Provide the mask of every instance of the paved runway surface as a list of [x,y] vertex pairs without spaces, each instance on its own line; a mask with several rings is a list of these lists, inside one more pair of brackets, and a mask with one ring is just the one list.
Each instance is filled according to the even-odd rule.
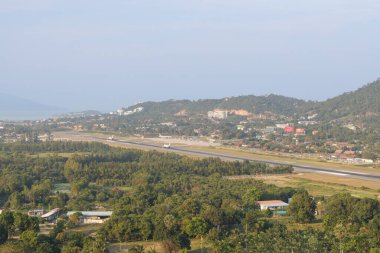
[[183,154],[199,156],[204,157],[212,157],[219,158],[223,160],[234,161],[244,161],[246,160],[256,162],[261,162],[273,165],[289,165],[293,167],[297,171],[304,171],[317,173],[328,174],[335,176],[347,177],[363,179],[375,181],[380,181],[380,175],[374,174],[342,170],[333,169],[317,167],[309,166],[305,166],[294,164],[267,160],[263,160],[247,158],[240,156],[235,156],[209,152],[203,151],[199,151],[183,148],[171,146],[170,148],[165,148],[159,145],[145,143],[126,140],[115,140],[117,139],[110,140],[106,138],[95,137],[91,136],[85,136],[94,141],[107,141],[117,143],[123,143],[132,146],[149,149],[156,150],[163,150],[169,152],[173,152]]

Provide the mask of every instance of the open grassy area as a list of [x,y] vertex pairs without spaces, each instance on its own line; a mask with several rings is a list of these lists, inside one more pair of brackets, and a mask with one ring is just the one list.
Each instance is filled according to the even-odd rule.
[[104,224],[86,224],[70,229],[68,229],[67,232],[78,232],[82,233],[86,235],[90,235],[97,232],[102,226]]
[[362,197],[377,198],[380,196],[380,184],[376,182],[359,179],[347,178],[340,177],[315,173],[300,173],[298,174],[277,175],[259,176],[229,177],[227,177],[233,180],[241,180],[249,178],[257,179],[269,184],[273,184],[279,187],[290,187],[307,190],[309,192],[314,196],[330,196],[338,193],[347,192],[357,197],[364,198]]
[[70,194],[71,188],[69,183],[58,183],[60,184],[55,184],[54,187],[53,192],[59,192],[63,193]]
[[[110,253],[125,253],[129,251],[127,250],[135,246],[142,245],[146,251],[147,250],[153,249],[155,250],[159,253],[164,253],[166,252],[162,246],[162,242],[148,241],[144,241],[142,242],[120,243],[115,243],[110,245],[108,249],[109,249]],[[192,249],[188,252],[193,253],[207,253],[211,252],[211,251],[207,249],[207,246],[205,242],[203,242],[203,250],[202,252],[201,245],[201,241],[200,239],[196,239],[191,241],[191,245]]]
[[30,157],[35,158],[44,158],[57,156],[61,157],[68,158],[72,157],[74,154],[77,155],[82,155],[91,154],[88,152],[40,152],[42,153],[34,154],[30,154]]
[[272,153],[257,151],[251,151],[233,148],[223,147],[197,147],[195,146],[190,149],[221,154],[244,157],[252,159],[264,160],[268,160],[280,162],[300,165],[321,167],[322,168],[328,168],[332,169],[352,171],[368,173],[379,174],[380,176],[380,169],[376,168],[372,168],[365,166],[345,164],[336,162],[322,160],[312,155],[288,154]]

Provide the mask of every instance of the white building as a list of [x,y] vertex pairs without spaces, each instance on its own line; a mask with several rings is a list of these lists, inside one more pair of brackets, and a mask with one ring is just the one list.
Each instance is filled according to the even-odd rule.
[[257,201],[256,203],[259,205],[261,210],[275,210],[280,208],[284,208],[289,206],[290,205],[280,200],[270,200],[268,201]]
[[276,128],[282,129],[286,129],[285,128],[290,126],[290,124],[288,123],[279,123],[281,124],[276,124]]
[[208,112],[208,116],[209,118],[220,119],[226,119],[228,117],[228,113],[227,111],[219,110],[213,110],[215,111],[210,111]]
[[101,224],[103,223],[111,217],[113,213],[112,211],[70,211],[72,212],[68,212],[67,215],[69,217],[74,214],[77,213],[81,214],[80,215],[80,223],[83,224]]
[[46,221],[50,222],[54,222],[60,215],[61,217],[62,211],[60,208],[56,208],[54,209],[53,209],[47,213],[42,215],[41,218]]

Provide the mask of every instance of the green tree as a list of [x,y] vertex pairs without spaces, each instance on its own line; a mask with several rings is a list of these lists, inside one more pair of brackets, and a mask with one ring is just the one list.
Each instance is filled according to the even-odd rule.
[[14,232],[15,228],[14,223],[14,216],[12,212],[4,211],[0,216],[0,224],[4,225],[8,232],[8,236],[11,236]]
[[315,202],[308,192],[303,190],[294,194],[290,203],[289,208],[289,213],[292,218],[295,222],[302,223],[308,223],[314,220],[315,218],[316,203]]
[[208,231],[209,226],[208,225],[206,221],[201,217],[197,216],[199,217],[193,217],[192,219],[187,225],[185,229],[186,233],[191,237],[195,238],[196,237],[205,235]]
[[144,247],[141,245],[137,245],[139,246],[135,246],[129,249],[128,252],[133,253],[144,253]]
[[24,232],[20,235],[20,239],[23,243],[25,245],[30,248],[35,249],[38,245],[39,244],[38,239],[38,233],[30,230]]
[[249,188],[245,193],[242,198],[243,204],[245,209],[257,209],[257,205],[256,200],[257,202],[260,198],[261,194],[256,188]]
[[7,227],[3,224],[0,223],[0,244],[2,244],[6,242],[8,238],[8,231]]

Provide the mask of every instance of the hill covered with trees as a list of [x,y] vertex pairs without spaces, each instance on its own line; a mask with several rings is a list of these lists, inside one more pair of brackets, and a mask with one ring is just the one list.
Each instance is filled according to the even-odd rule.
[[363,118],[370,117],[379,116],[380,110],[380,78],[377,81],[370,83],[357,90],[352,92],[348,92],[341,95],[320,103],[316,104],[315,108],[315,112],[319,114],[319,118],[323,119],[330,120],[338,119],[346,117],[359,117]]
[[349,92],[327,100],[318,102],[314,101],[307,101],[278,95],[258,96],[251,95],[247,96],[232,97],[220,99],[203,99],[194,101],[188,100],[171,100],[160,102],[147,102],[138,104],[126,109],[132,110],[138,107],[143,107],[144,111],[138,115],[142,117],[171,116],[183,112],[189,114],[205,114],[209,111],[220,109],[229,111],[234,110],[244,110],[253,114],[260,114],[268,112],[289,117],[318,114],[317,118],[321,120],[335,120],[348,117],[360,117],[364,118],[369,117],[379,116],[380,110],[380,79],[355,91]]

